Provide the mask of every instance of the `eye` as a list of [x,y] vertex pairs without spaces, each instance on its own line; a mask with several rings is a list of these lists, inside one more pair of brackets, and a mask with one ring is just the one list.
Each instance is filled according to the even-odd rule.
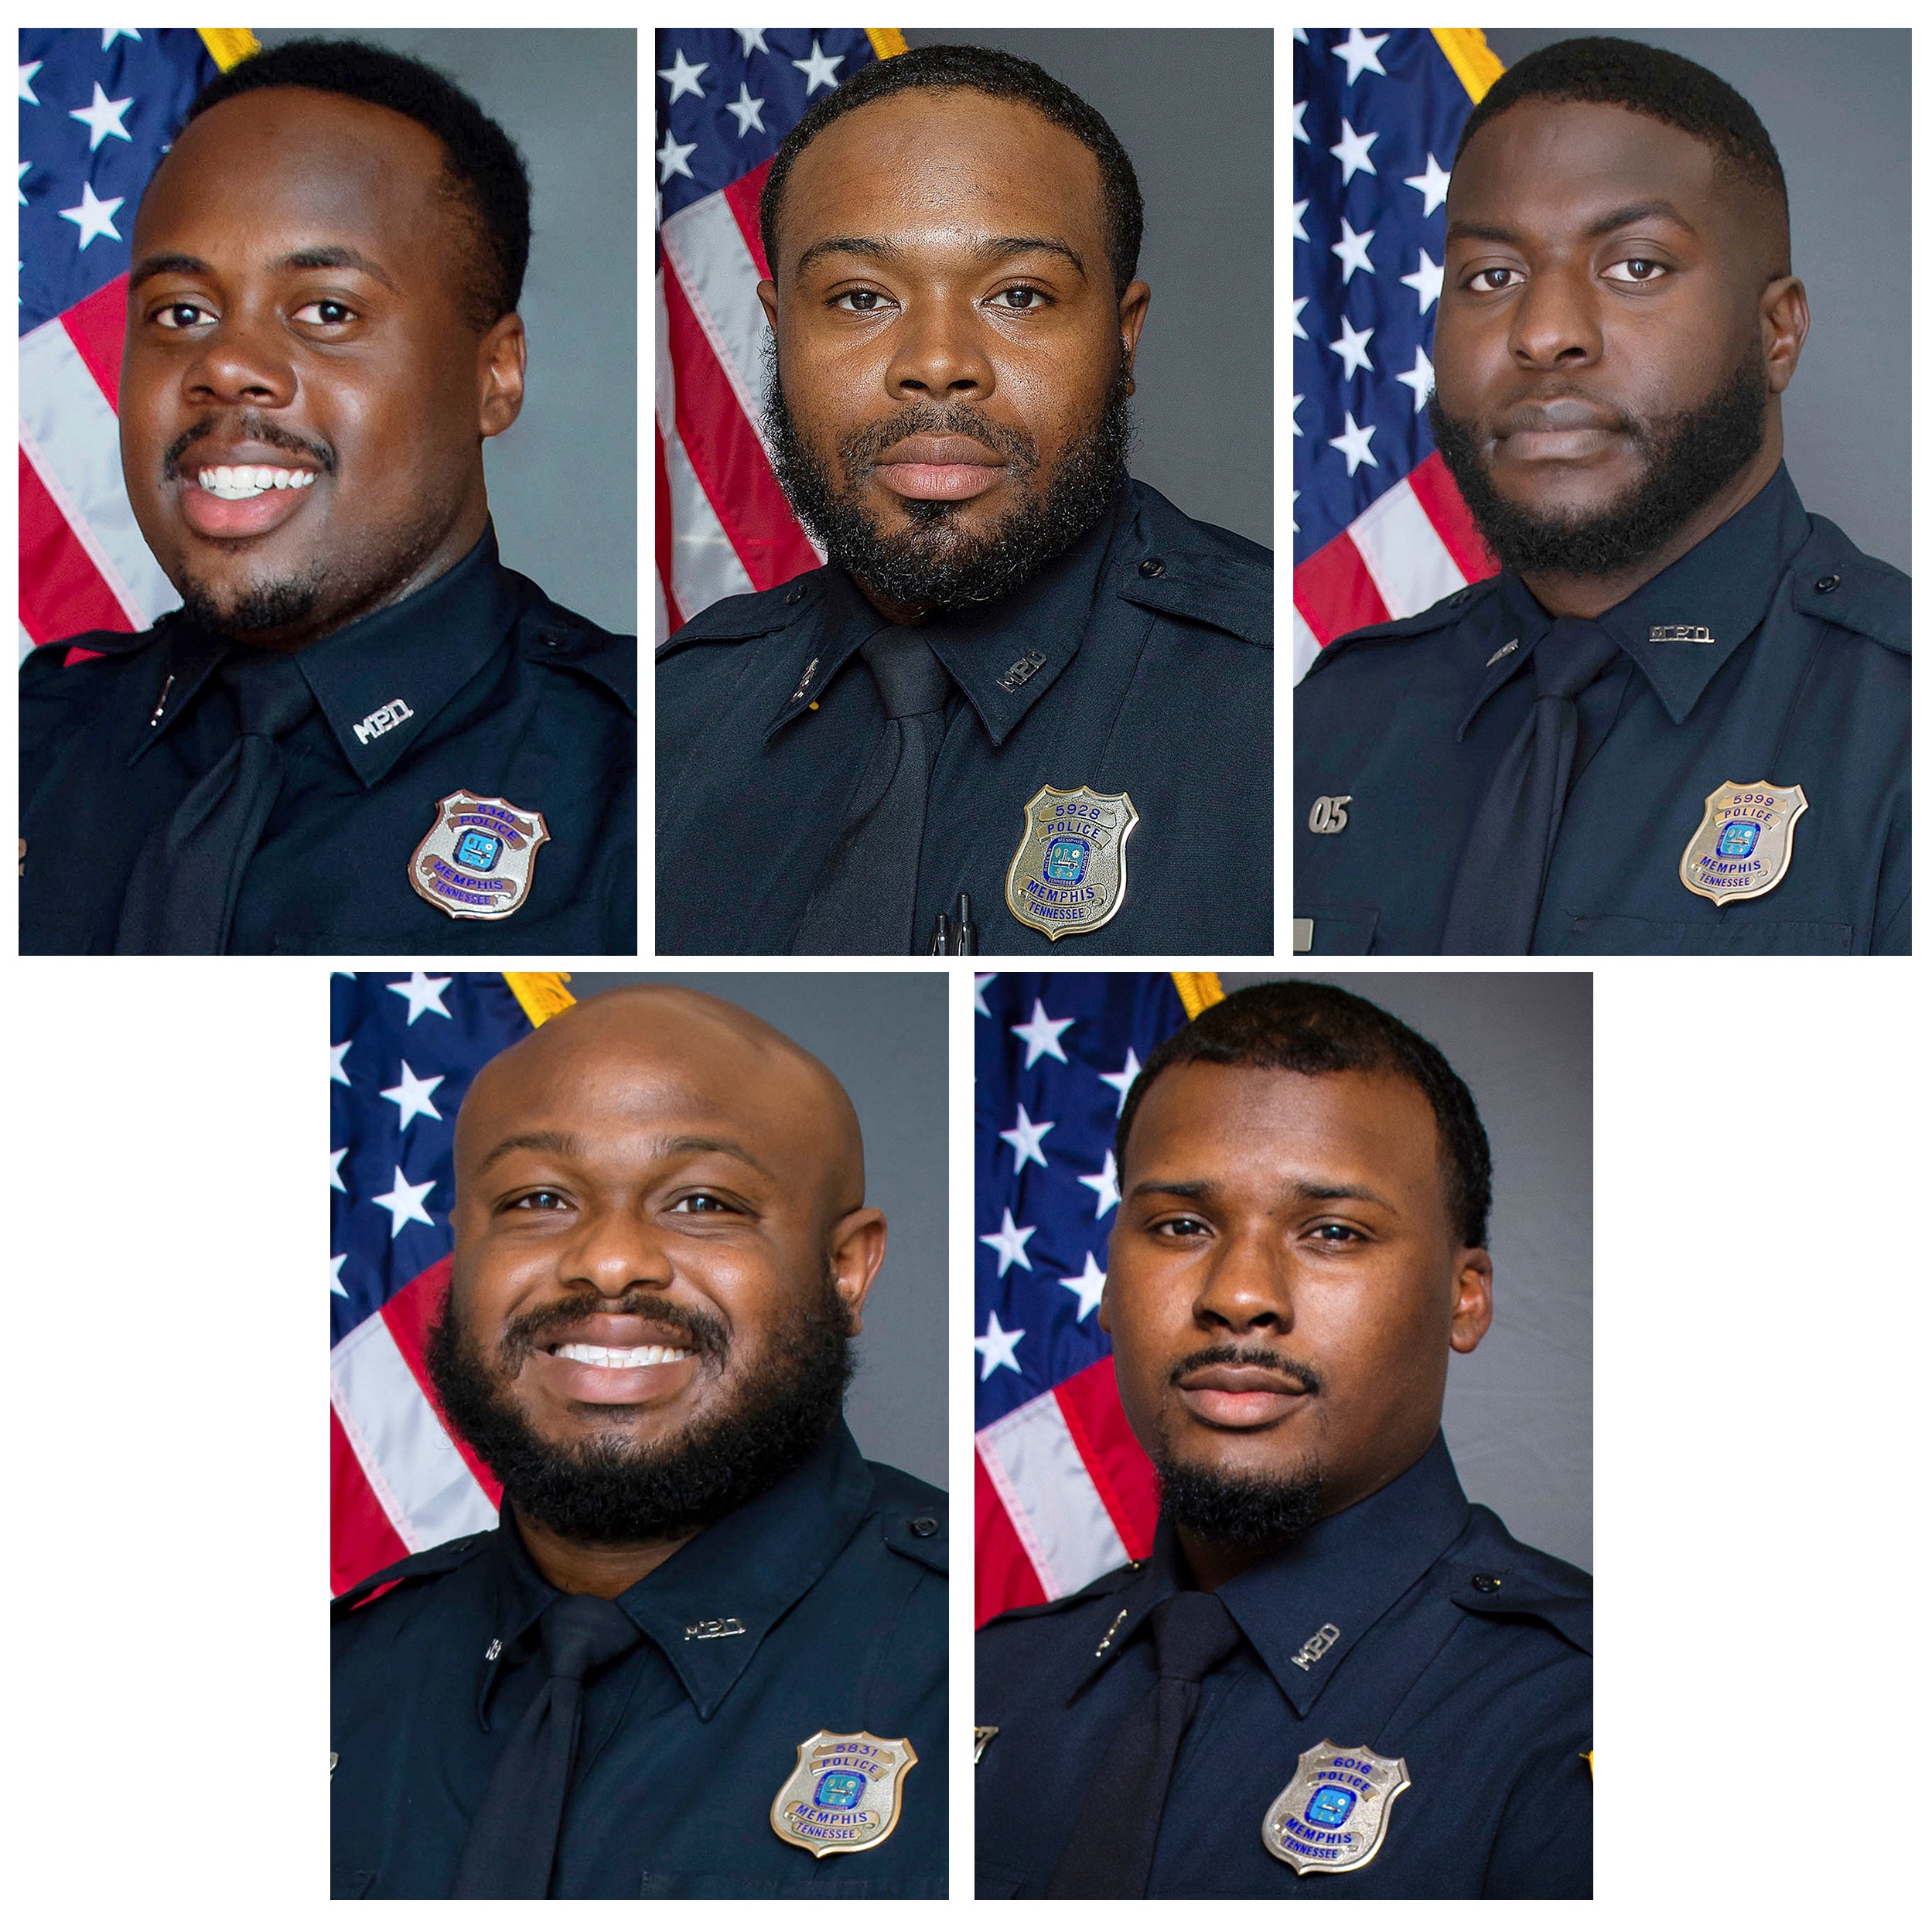
[[1179,1214],[1169,1216],[1152,1223],[1149,1230],[1181,1238],[1194,1238],[1212,1231],[1205,1222],[1192,1215]]
[[510,1209],[524,1209],[539,1212],[562,1210],[568,1207],[568,1203],[561,1193],[550,1189],[539,1189],[517,1197],[504,1203]]
[[165,304],[154,313],[152,319],[159,326],[172,330],[191,328],[215,319],[213,313],[196,302],[184,300]]
[[840,307],[850,304],[846,312],[869,314],[879,312],[889,299],[879,291],[866,288],[846,290],[832,299],[831,306]]
[[1499,265],[1477,270],[1466,285],[1479,292],[1498,292],[1514,285],[1514,280],[1521,279],[1522,271],[1513,268]]
[[1048,299],[1044,292],[1035,287],[1020,285],[1000,291],[994,299],[996,303],[1015,312],[1028,312],[1046,305]]
[[719,1197],[701,1192],[682,1198],[672,1204],[669,1210],[674,1213],[709,1215],[735,1212],[736,1209]]
[[1605,272],[1610,279],[1640,285],[1654,282],[1664,278],[1669,271],[1662,264],[1648,258],[1630,258],[1609,265]]
[[1326,1223],[1318,1224],[1309,1230],[1312,1237],[1319,1240],[1337,1244],[1359,1244],[1364,1237],[1359,1230],[1342,1223]]
[[321,299],[306,304],[295,312],[294,319],[325,326],[339,326],[357,319],[355,312],[343,302],[329,299]]

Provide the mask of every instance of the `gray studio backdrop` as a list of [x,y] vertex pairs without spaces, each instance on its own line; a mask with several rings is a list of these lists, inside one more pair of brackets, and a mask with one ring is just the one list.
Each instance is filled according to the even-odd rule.
[[1438,1046],[1471,1090],[1491,1143],[1495,1182],[1490,1248],[1495,1265],[1493,1324],[1474,1353],[1450,1357],[1444,1430],[1468,1496],[1493,1509],[1517,1537],[1586,1568],[1592,1567],[1592,979],[1588,973],[1332,973],[1222,974],[1224,989],[1288,976],[1328,981],[1376,1002]]
[[904,29],[909,46],[948,42],[999,47],[1035,62],[1082,96],[1107,120],[1133,160],[1146,207],[1140,271],[1153,294],[1135,367],[1134,475],[1159,489],[1186,513],[1272,548],[1272,34],[1266,29]]
[[676,984],[711,994],[749,1009],[821,1059],[843,1083],[858,1114],[865,1146],[868,1202],[884,1209],[889,1224],[888,1255],[867,1301],[846,1416],[863,1453],[943,1487],[947,1484],[946,1424],[947,1115],[947,977],[936,973],[573,973],[570,990],[580,1000],[616,986],[639,983]]
[[[625,30],[356,30],[353,36],[428,61],[471,94],[518,145],[532,176],[534,241],[521,307],[531,350],[525,405],[517,425],[485,445],[490,503],[503,562],[535,580],[553,599],[609,629],[629,635],[637,630],[637,36]],[[265,48],[318,31],[258,29]],[[324,29],[323,37],[350,37],[347,30]]]
[[1910,569],[1910,34],[1904,29],[1611,29],[1579,27],[1551,30],[1487,29],[1488,44],[1507,66],[1538,48],[1578,34],[1611,32],[1695,60],[1737,89],[1757,111],[1777,149],[1787,179],[1792,224],[1793,269],[1807,289],[1812,327],[1783,408],[1789,471],[1808,510],[1831,519],[1862,548],[1907,571]]

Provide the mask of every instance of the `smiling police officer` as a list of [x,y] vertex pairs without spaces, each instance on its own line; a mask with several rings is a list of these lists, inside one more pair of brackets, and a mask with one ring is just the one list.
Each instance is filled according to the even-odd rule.
[[995,1619],[978,1639],[978,1895],[1065,1897],[1586,1897],[1591,1894],[1589,1578],[1512,1538],[1494,1514],[1466,1500],[1439,1428],[1449,1355],[1475,1349],[1491,1320],[1490,1148],[1473,1098],[1439,1050],[1378,1008],[1337,988],[1289,981],[1237,990],[1158,1048],[1128,1093],[1118,1129],[1120,1202],[1101,1304],[1125,1417],[1159,1474],[1162,1503],[1152,1554],[1060,1601]]
[[1784,467],[1780,397],[1794,377],[1810,321],[1804,285],[1792,275],[1784,173],[1758,115],[1718,77],[1678,56],[1624,40],[1588,38],[1548,46],[1504,73],[1467,119],[1450,183],[1430,421],[1438,447],[1504,572],[1410,618],[1332,641],[1296,692],[1295,950],[1321,953],[1897,953],[1909,950],[1909,582],[1804,508]]
[[852,1102],[824,1066],[748,1012],[683,988],[647,986],[612,992],[567,1011],[483,1068],[457,1118],[452,1287],[427,1349],[430,1377],[444,1414],[504,1486],[501,1526],[405,1559],[336,1600],[332,1740],[333,1896],[504,1898],[944,1896],[946,1889],[945,1496],[904,1473],[863,1459],[840,1417],[852,1334],[886,1247],[884,1215],[865,1204],[862,1151]]
[[1125,471],[1133,362],[1151,292],[1135,275],[1143,214],[1132,163],[1101,117],[1041,68],[998,50],[935,45],[867,66],[802,118],[773,159],[760,213],[771,278],[759,287],[776,343],[766,437],[787,497],[832,561],[786,586],[712,605],[662,647],[659,672],[657,945],[662,952],[1272,951],[1271,557],[1251,542],[1190,519]]
[[447,80],[414,60],[355,43],[295,42],[244,61],[207,87],[149,185],[136,218],[119,403],[124,475],[140,530],[184,605],[140,635],[96,632],[36,651],[22,672],[21,948],[27,952],[634,951],[634,646],[561,608],[499,561],[486,499],[482,445],[515,422],[523,401],[527,343],[517,308],[530,245],[530,184],[510,138]]

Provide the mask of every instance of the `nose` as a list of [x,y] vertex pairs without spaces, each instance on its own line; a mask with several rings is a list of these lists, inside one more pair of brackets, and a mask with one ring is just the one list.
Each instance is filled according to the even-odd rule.
[[272,324],[232,313],[210,333],[183,374],[184,394],[190,406],[245,405],[268,408],[288,406],[294,399],[296,385],[293,367]]
[[981,324],[970,300],[930,296],[913,299],[895,331],[886,378],[888,391],[896,402],[923,399],[939,402],[984,399],[992,393],[995,379],[992,363],[985,354]]
[[1600,318],[1590,290],[1589,270],[1557,268],[1532,275],[1515,304],[1510,337],[1510,352],[1520,367],[1541,370],[1565,369],[1589,366],[1599,359],[1602,351]]
[[665,1244],[647,1216],[625,1211],[621,1206],[613,1206],[586,1217],[579,1226],[571,1242],[559,1257],[559,1273],[565,1284],[576,1288],[588,1287],[602,1298],[620,1298],[634,1288],[661,1288],[668,1286],[672,1274]]
[[1289,1272],[1282,1245],[1269,1229],[1263,1227],[1234,1234],[1217,1244],[1194,1302],[1196,1325],[1234,1339],[1255,1332],[1285,1335],[1294,1327],[1294,1305]]

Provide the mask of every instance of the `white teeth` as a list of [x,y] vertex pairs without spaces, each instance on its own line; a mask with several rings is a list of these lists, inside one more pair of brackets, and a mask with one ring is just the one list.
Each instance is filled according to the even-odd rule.
[[687,1358],[690,1351],[656,1346],[625,1349],[610,1349],[582,1344],[565,1344],[553,1350],[557,1357],[592,1365],[622,1369],[638,1368],[667,1363]]
[[316,472],[278,469],[264,466],[241,465],[204,467],[197,473],[197,481],[203,491],[225,501],[247,500],[271,489],[300,490],[313,485]]

